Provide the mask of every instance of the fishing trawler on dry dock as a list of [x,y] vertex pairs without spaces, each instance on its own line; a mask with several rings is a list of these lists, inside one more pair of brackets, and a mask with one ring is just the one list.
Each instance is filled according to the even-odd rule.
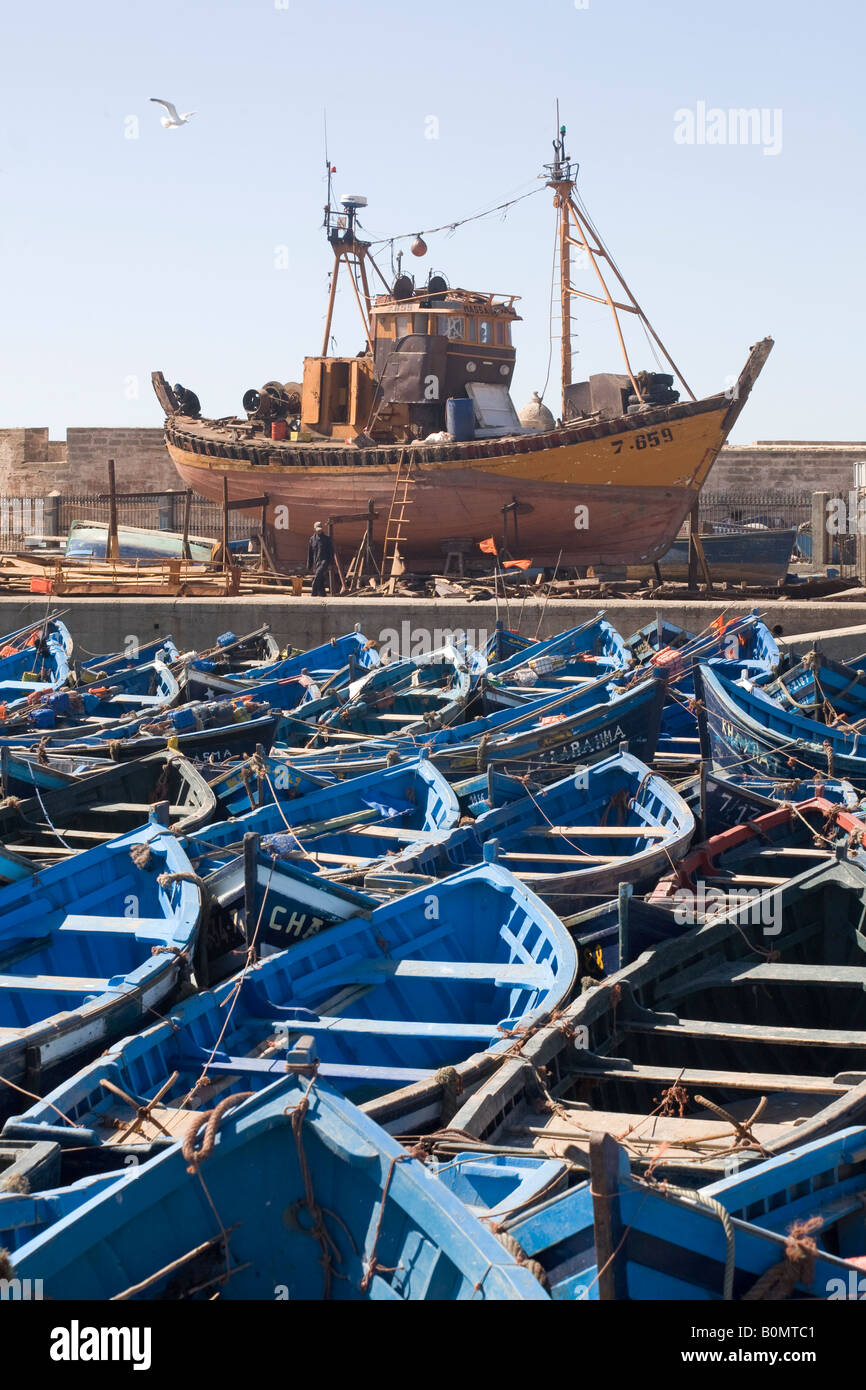
[[[340,545],[383,547],[386,567],[435,570],[441,567],[445,550],[501,536],[503,548],[540,564],[613,565],[653,562],[670,549],[773,346],[768,337],[754,346],[734,388],[700,400],[694,396],[636,301],[575,194],[577,168],[565,151],[565,127],[560,127],[545,178],[554,195],[558,224],[562,324],[562,418],[538,429],[522,427],[509,393],[515,361],[516,296],[451,289],[443,276],[431,276],[420,288],[404,273],[389,285],[360,234],[358,214],[367,201],[353,195],[334,208],[330,182],[324,225],[335,259],[321,356],[305,358],[302,384],[273,382],[243,395],[245,418],[203,419],[196,394],[154,372],[154,388],[165,412],[167,446],[184,483],[211,500],[248,505],[262,516],[265,544],[280,566],[303,563],[314,520],[325,522]],[[609,307],[627,370],[572,382],[571,307],[575,295]],[[363,323],[367,346],[354,358],[327,355],[340,270],[346,270]],[[632,369],[619,317],[630,312],[642,323],[672,370],[666,373]],[[585,256],[598,278],[598,295],[574,288],[570,275],[572,247]],[[371,293],[369,269],[382,281],[384,293]],[[412,250],[422,256],[427,246],[419,236]],[[688,399],[672,388],[677,377]]]

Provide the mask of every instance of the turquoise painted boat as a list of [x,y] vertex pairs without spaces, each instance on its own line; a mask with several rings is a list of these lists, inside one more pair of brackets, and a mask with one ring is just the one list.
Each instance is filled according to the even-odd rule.
[[[30,878],[0,888],[0,1077],[33,1093],[51,1084],[122,1034],[139,1026],[170,998],[181,979],[190,972],[202,907],[202,892],[193,879],[190,862],[174,835],[154,822],[62,862]],[[12,1088],[0,1088],[0,1110],[7,1113],[20,1097]]]
[[61,1219],[48,1221],[13,1253],[13,1277],[40,1280],[44,1298],[84,1300],[219,1299],[447,1301],[547,1300],[541,1284],[459,1200],[377,1127],[315,1076],[289,1075],[250,1098],[227,1096],[212,1110],[209,1137],[202,1140],[200,1116],[188,1122],[197,1129],[148,1163],[67,1199]]
[[[432,895],[423,889],[292,945],[232,978],[177,1005],[166,1020],[125,1039],[4,1127],[3,1141],[42,1139],[61,1144],[70,1176],[148,1157],[160,1144],[184,1131],[193,1113],[208,1107],[214,1097],[263,1088],[294,1065],[309,1068],[374,1114],[394,1090],[412,1086],[412,1110],[445,1083],[458,1092],[464,1063],[490,1070],[519,1037],[524,1039],[566,1001],[577,973],[576,946],[554,913],[501,867],[487,866],[451,876]],[[291,917],[283,898],[279,860],[257,882],[247,930],[255,940],[265,923],[292,941]],[[396,1127],[410,1117],[404,1109]]]
[[429,761],[417,757],[367,775],[323,786],[296,798],[283,800],[275,783],[279,799],[203,829],[189,847],[200,873],[211,873],[242,851],[244,835],[257,834],[275,856],[295,857],[310,869],[360,869],[378,863],[386,854],[456,825],[460,813],[457,796],[440,772]]
[[480,814],[473,823],[446,830],[407,848],[365,877],[365,886],[373,889],[387,886],[395,874],[409,873],[441,879],[461,867],[486,860],[502,863],[563,916],[588,906],[594,896],[604,899],[616,894],[621,884],[651,884],[685,853],[696,827],[692,813],[676,791],[625,750],[539,790],[523,789],[523,796]]

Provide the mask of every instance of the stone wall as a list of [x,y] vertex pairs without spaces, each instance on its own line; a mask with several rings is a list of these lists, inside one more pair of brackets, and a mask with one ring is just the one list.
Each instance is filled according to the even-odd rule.
[[[278,642],[306,649],[349,631],[357,624],[368,639],[396,644],[408,655],[440,644],[446,632],[463,630],[473,644],[482,644],[493,631],[498,617],[530,637],[549,637],[591,618],[598,610],[598,600],[558,600],[548,603],[530,598],[524,607],[513,600],[510,606],[483,601],[370,598],[360,595],[325,599],[283,595],[228,598],[104,598],[64,596],[57,601],[80,652],[106,653],[120,649],[131,636],[143,644],[170,634],[181,649],[206,648],[228,629],[240,635],[268,622]],[[761,602],[762,616],[779,638],[813,634],[800,645],[805,651],[816,635],[838,632],[826,649],[842,661],[866,650],[866,604],[833,600],[811,601],[783,599]],[[720,598],[692,601],[605,600],[605,618],[625,636],[654,619],[657,609],[672,623],[692,631],[704,631],[719,614]],[[0,595],[0,631],[9,632],[45,615],[45,596]],[[725,613],[730,618],[751,608],[751,601],[729,604]]]
[[866,460],[866,443],[831,443],[800,441],[760,441],[749,445],[724,447],[711,472],[705,489],[712,494],[749,494],[773,492],[788,494],[826,491],[833,495],[845,495],[853,485],[854,463]]
[[107,459],[115,459],[117,484],[120,491],[157,491],[182,488],[183,484],[165,447],[163,428],[68,428],[67,433],[67,486],[60,491],[77,492],[104,491],[107,486]]
[[107,460],[114,457],[118,491],[157,491],[181,488],[182,484],[165,447],[162,428],[95,428],[69,427],[66,441],[52,441],[46,428],[0,429],[0,495],[10,497],[43,496],[54,490],[67,495],[103,492],[107,489]]

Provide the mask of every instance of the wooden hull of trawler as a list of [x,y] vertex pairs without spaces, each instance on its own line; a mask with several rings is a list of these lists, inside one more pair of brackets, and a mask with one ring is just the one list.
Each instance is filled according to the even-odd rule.
[[374,544],[382,546],[401,456],[414,461],[400,551],[409,569],[440,569],[450,540],[474,544],[492,535],[499,545],[505,533],[511,554],[542,565],[616,565],[652,562],[666,553],[693,504],[773,344],[767,339],[754,348],[733,393],[644,411],[618,419],[576,422],[544,433],[465,443],[362,447],[270,441],[233,425],[171,415],[166,424],[166,444],[182,480],[200,495],[222,502],[225,477],[230,503],[249,498],[257,515],[264,495],[277,559],[284,566],[304,565],[313,522],[355,516],[335,523],[333,540],[346,560],[363,538],[368,503],[375,507]]

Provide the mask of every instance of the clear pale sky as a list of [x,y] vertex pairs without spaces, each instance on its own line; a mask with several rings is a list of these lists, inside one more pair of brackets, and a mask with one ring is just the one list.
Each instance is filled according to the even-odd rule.
[[[432,5],[394,0],[208,0],[208,4],[43,3],[5,6],[0,33],[5,85],[0,124],[0,323],[0,426],[49,425],[56,438],[70,425],[158,425],[163,417],[149,386],[154,367],[198,391],[206,415],[238,413],[246,387],[299,377],[303,355],[319,352],[331,255],[319,226],[324,198],[324,110],[337,191],[367,195],[366,227],[377,237],[415,231],[459,219],[534,187],[554,133],[554,100],[558,95],[583,198],[649,317],[699,396],[723,388],[758,338],[771,333],[777,345],[733,438],[866,440],[863,416],[864,7],[853,0],[728,0],[723,4],[634,0],[439,0]],[[442,270],[454,285],[519,294],[517,406],[546,381],[553,218],[549,192],[541,191],[508,212],[429,239],[430,255],[408,268]],[[758,144],[677,143],[677,112],[697,111],[762,108],[782,146],[774,155]],[[621,368],[611,326],[600,306],[578,308],[575,377]],[[337,326],[337,349],[355,353],[363,342],[346,290]],[[180,131],[163,130],[153,95],[198,113]],[[557,409],[559,342],[545,400]],[[638,346],[635,365],[654,367],[648,351]],[[577,271],[574,283],[591,288],[590,273]]]

